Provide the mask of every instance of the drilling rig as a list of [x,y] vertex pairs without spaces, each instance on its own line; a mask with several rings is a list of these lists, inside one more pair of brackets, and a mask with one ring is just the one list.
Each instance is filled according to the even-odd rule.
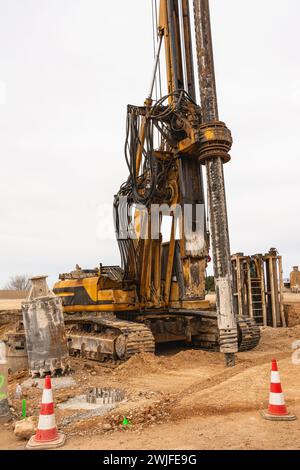
[[[127,181],[122,185],[114,199],[114,221],[121,258],[121,266],[101,266],[90,270],[77,267],[72,273],[61,274],[53,292],[62,299],[69,336],[69,350],[71,355],[80,356],[99,361],[111,360],[122,361],[140,352],[155,352],[155,344],[176,341],[180,341],[203,349],[220,351],[225,354],[227,366],[234,365],[236,352],[253,349],[259,343],[260,330],[251,318],[235,316],[233,309],[231,259],[223,166],[230,161],[229,153],[232,146],[232,135],[224,123],[219,120],[208,0],[193,0],[194,14],[190,11],[190,0],[161,0],[156,25],[157,43],[154,69],[150,89],[143,106],[128,105],[126,131],[125,158],[129,173]],[[216,310],[205,299],[205,279],[211,246],[212,250],[216,290]],[[155,89],[163,72],[161,63],[164,62],[166,92],[154,97]],[[197,104],[194,57],[197,57],[201,105]],[[165,241],[162,234],[162,225],[167,216],[170,223],[170,233]],[[195,24],[195,41],[193,41],[192,16]],[[206,175],[207,199],[203,180]]]

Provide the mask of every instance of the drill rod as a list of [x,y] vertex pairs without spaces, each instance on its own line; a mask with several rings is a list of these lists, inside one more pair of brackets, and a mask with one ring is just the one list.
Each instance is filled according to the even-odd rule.
[[[232,275],[230,245],[223,165],[223,158],[214,156],[205,161],[206,168],[208,191],[208,199],[211,228],[211,236],[216,286],[218,322],[220,333],[220,349],[225,355],[227,367],[235,365],[235,354],[238,350],[238,342],[237,323],[233,309]],[[203,118],[204,124],[218,122],[219,118],[214,63],[211,27],[210,21],[209,0],[194,0],[195,29],[196,33],[197,56],[199,72],[199,81]]]

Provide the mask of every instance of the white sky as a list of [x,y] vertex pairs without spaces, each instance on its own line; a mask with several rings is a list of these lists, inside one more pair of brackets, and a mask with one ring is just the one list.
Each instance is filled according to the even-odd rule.
[[[0,142],[1,174],[0,191],[0,287],[15,273],[49,274],[53,283],[59,272],[69,271],[78,263],[84,267],[94,267],[101,261],[106,264],[120,264],[116,241],[101,240],[99,234],[101,205],[112,206],[113,196],[127,176],[123,152],[127,103],[142,104],[148,91],[153,65],[151,22],[151,0],[117,0],[110,2],[91,0],[0,0]],[[283,254],[286,277],[294,264],[300,264],[299,241],[299,183],[300,153],[299,146],[300,76],[299,42],[300,26],[300,2],[295,0],[211,0],[211,8],[220,116],[232,130],[235,142],[232,153],[232,162],[225,168],[232,252],[242,251],[248,254],[267,251],[273,245]]]

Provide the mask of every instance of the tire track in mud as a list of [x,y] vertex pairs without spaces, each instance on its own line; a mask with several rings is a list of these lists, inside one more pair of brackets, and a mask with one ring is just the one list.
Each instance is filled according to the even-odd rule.
[[[191,396],[195,393],[208,391],[212,388],[226,382],[242,373],[255,367],[270,364],[274,357],[274,353],[269,353],[260,358],[254,359],[246,359],[242,362],[233,368],[227,369],[214,377],[206,379],[206,380],[194,383],[176,395],[172,396],[172,407],[170,411],[170,416],[177,421],[188,418],[195,417],[195,415],[205,416],[220,415],[218,416],[226,415],[237,412],[257,411],[257,404],[249,405],[244,404],[226,405],[226,408],[219,406],[210,405],[209,407],[195,404],[192,407],[188,405],[182,405],[182,400],[187,396]],[[277,360],[279,361],[290,357],[290,352],[276,353]]]

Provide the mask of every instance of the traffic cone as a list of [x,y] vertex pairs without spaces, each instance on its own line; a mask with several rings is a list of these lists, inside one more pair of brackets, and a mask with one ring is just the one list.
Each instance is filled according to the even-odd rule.
[[278,369],[277,361],[275,359],[272,361],[271,380],[270,393],[268,410],[263,412],[262,414],[265,419],[273,421],[291,421],[297,419],[296,416],[290,414],[286,406],[284,396],[281,385],[280,376]]
[[51,377],[47,376],[45,379],[45,383],[42,398],[42,402],[41,406],[39,419],[38,428],[35,435],[29,441],[25,449],[32,450],[39,450],[56,448],[62,446],[65,442],[65,435],[58,432],[55,419],[53,397],[51,382]]

